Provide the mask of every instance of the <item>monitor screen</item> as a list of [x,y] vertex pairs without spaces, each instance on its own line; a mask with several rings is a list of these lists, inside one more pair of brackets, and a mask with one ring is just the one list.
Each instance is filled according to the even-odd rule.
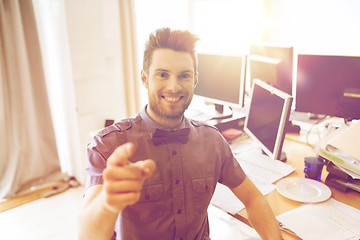
[[285,133],[285,125],[289,118],[291,109],[292,97],[288,94],[257,79],[254,79],[253,84],[250,104],[249,111],[245,120],[244,130],[252,139],[259,143],[263,151],[271,158],[280,160]]
[[350,119],[360,119],[360,57],[348,56],[313,55],[298,55],[298,59],[296,93],[295,111],[302,112],[307,112],[315,114],[321,114]]
[[195,89],[195,94],[204,98],[211,102],[228,106],[236,105],[237,106],[243,106],[243,96],[244,86],[243,88],[245,73],[245,62],[246,64],[245,56],[229,56],[225,55],[203,54],[198,53],[198,70],[199,78],[198,83]]
[[292,95],[293,69],[293,47],[278,45],[267,43],[262,43],[260,44],[250,44],[249,49],[249,58],[250,80],[250,84],[252,84],[253,79],[259,79],[291,95]]

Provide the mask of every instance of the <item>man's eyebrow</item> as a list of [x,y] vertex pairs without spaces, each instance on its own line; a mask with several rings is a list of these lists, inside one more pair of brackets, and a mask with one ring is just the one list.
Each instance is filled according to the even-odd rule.
[[185,70],[180,73],[194,73],[194,70]]
[[[153,71],[155,72],[171,72],[169,70],[160,68],[158,68]],[[179,73],[194,73],[194,70],[190,69],[188,70],[184,70]]]
[[165,72],[169,72],[169,70],[160,68],[156,69],[155,68],[155,72],[160,72],[158,71]]

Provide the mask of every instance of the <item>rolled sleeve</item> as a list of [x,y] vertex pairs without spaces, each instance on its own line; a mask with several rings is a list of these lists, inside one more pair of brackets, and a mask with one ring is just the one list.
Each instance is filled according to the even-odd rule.
[[229,187],[229,188],[233,188],[238,186],[245,180],[246,176],[245,172],[243,170],[238,162],[234,156],[228,144],[225,144],[224,148],[225,150],[225,156],[224,161],[222,165],[221,173],[220,177],[219,182]]
[[106,162],[109,157],[117,147],[125,143],[126,139],[122,132],[119,128],[114,126],[110,126],[97,134],[93,139],[91,143],[87,148],[87,161],[85,171],[87,175],[87,179],[86,183],[85,190],[90,187],[97,184],[103,184],[103,178],[102,176],[103,172],[106,167]]
[[106,167],[106,160],[103,156],[98,150],[95,145],[96,145],[95,141],[93,141],[93,142],[87,149],[87,161],[85,169],[85,171],[87,175],[87,179],[86,183],[85,190],[94,185],[101,184],[103,184],[103,180],[102,175],[103,172]]

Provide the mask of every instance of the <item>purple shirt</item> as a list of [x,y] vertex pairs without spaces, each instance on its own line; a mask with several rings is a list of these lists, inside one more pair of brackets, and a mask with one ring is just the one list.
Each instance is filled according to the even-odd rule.
[[136,152],[129,160],[133,162],[150,158],[156,162],[156,169],[153,175],[145,181],[141,194],[140,200],[135,204],[127,207],[120,212],[115,228],[117,239],[127,240],[162,239],[186,239],[190,240],[197,239],[209,239],[209,227],[207,215],[207,210],[217,182],[223,183],[231,188],[239,186],[245,178],[245,174],[234,157],[228,144],[216,128],[207,124],[185,118],[176,129],[190,128],[188,143],[184,144],[176,142],[166,143],[155,146],[152,141],[152,136],[157,128],[163,128],[152,120],[147,114],[145,108],[134,117],[123,120],[108,127],[96,135],[88,148],[88,159],[86,170],[88,177],[86,189],[93,185],[103,183],[102,173],[106,165],[106,160],[116,148],[126,142],[133,142],[136,148]]

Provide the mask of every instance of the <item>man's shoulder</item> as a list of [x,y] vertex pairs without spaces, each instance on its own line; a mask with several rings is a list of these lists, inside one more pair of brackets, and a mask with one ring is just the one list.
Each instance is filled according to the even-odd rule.
[[105,128],[97,133],[92,140],[91,144],[87,146],[90,149],[95,149],[98,151],[106,158],[113,152],[115,148],[127,142],[128,141],[129,133],[127,133],[133,129],[138,129],[137,126],[139,119],[136,117],[132,118],[127,118],[113,124]]
[[130,130],[135,126],[141,121],[141,118],[137,116],[137,117],[130,118],[126,118],[119,121],[107,127],[100,131],[97,135],[101,138],[107,137],[107,136],[112,134],[113,133],[119,133],[124,132],[128,130]]
[[218,128],[213,125],[210,124],[206,122],[192,119],[190,119],[190,122],[193,126],[198,127],[206,127],[210,129],[212,129],[216,131],[218,131]]

